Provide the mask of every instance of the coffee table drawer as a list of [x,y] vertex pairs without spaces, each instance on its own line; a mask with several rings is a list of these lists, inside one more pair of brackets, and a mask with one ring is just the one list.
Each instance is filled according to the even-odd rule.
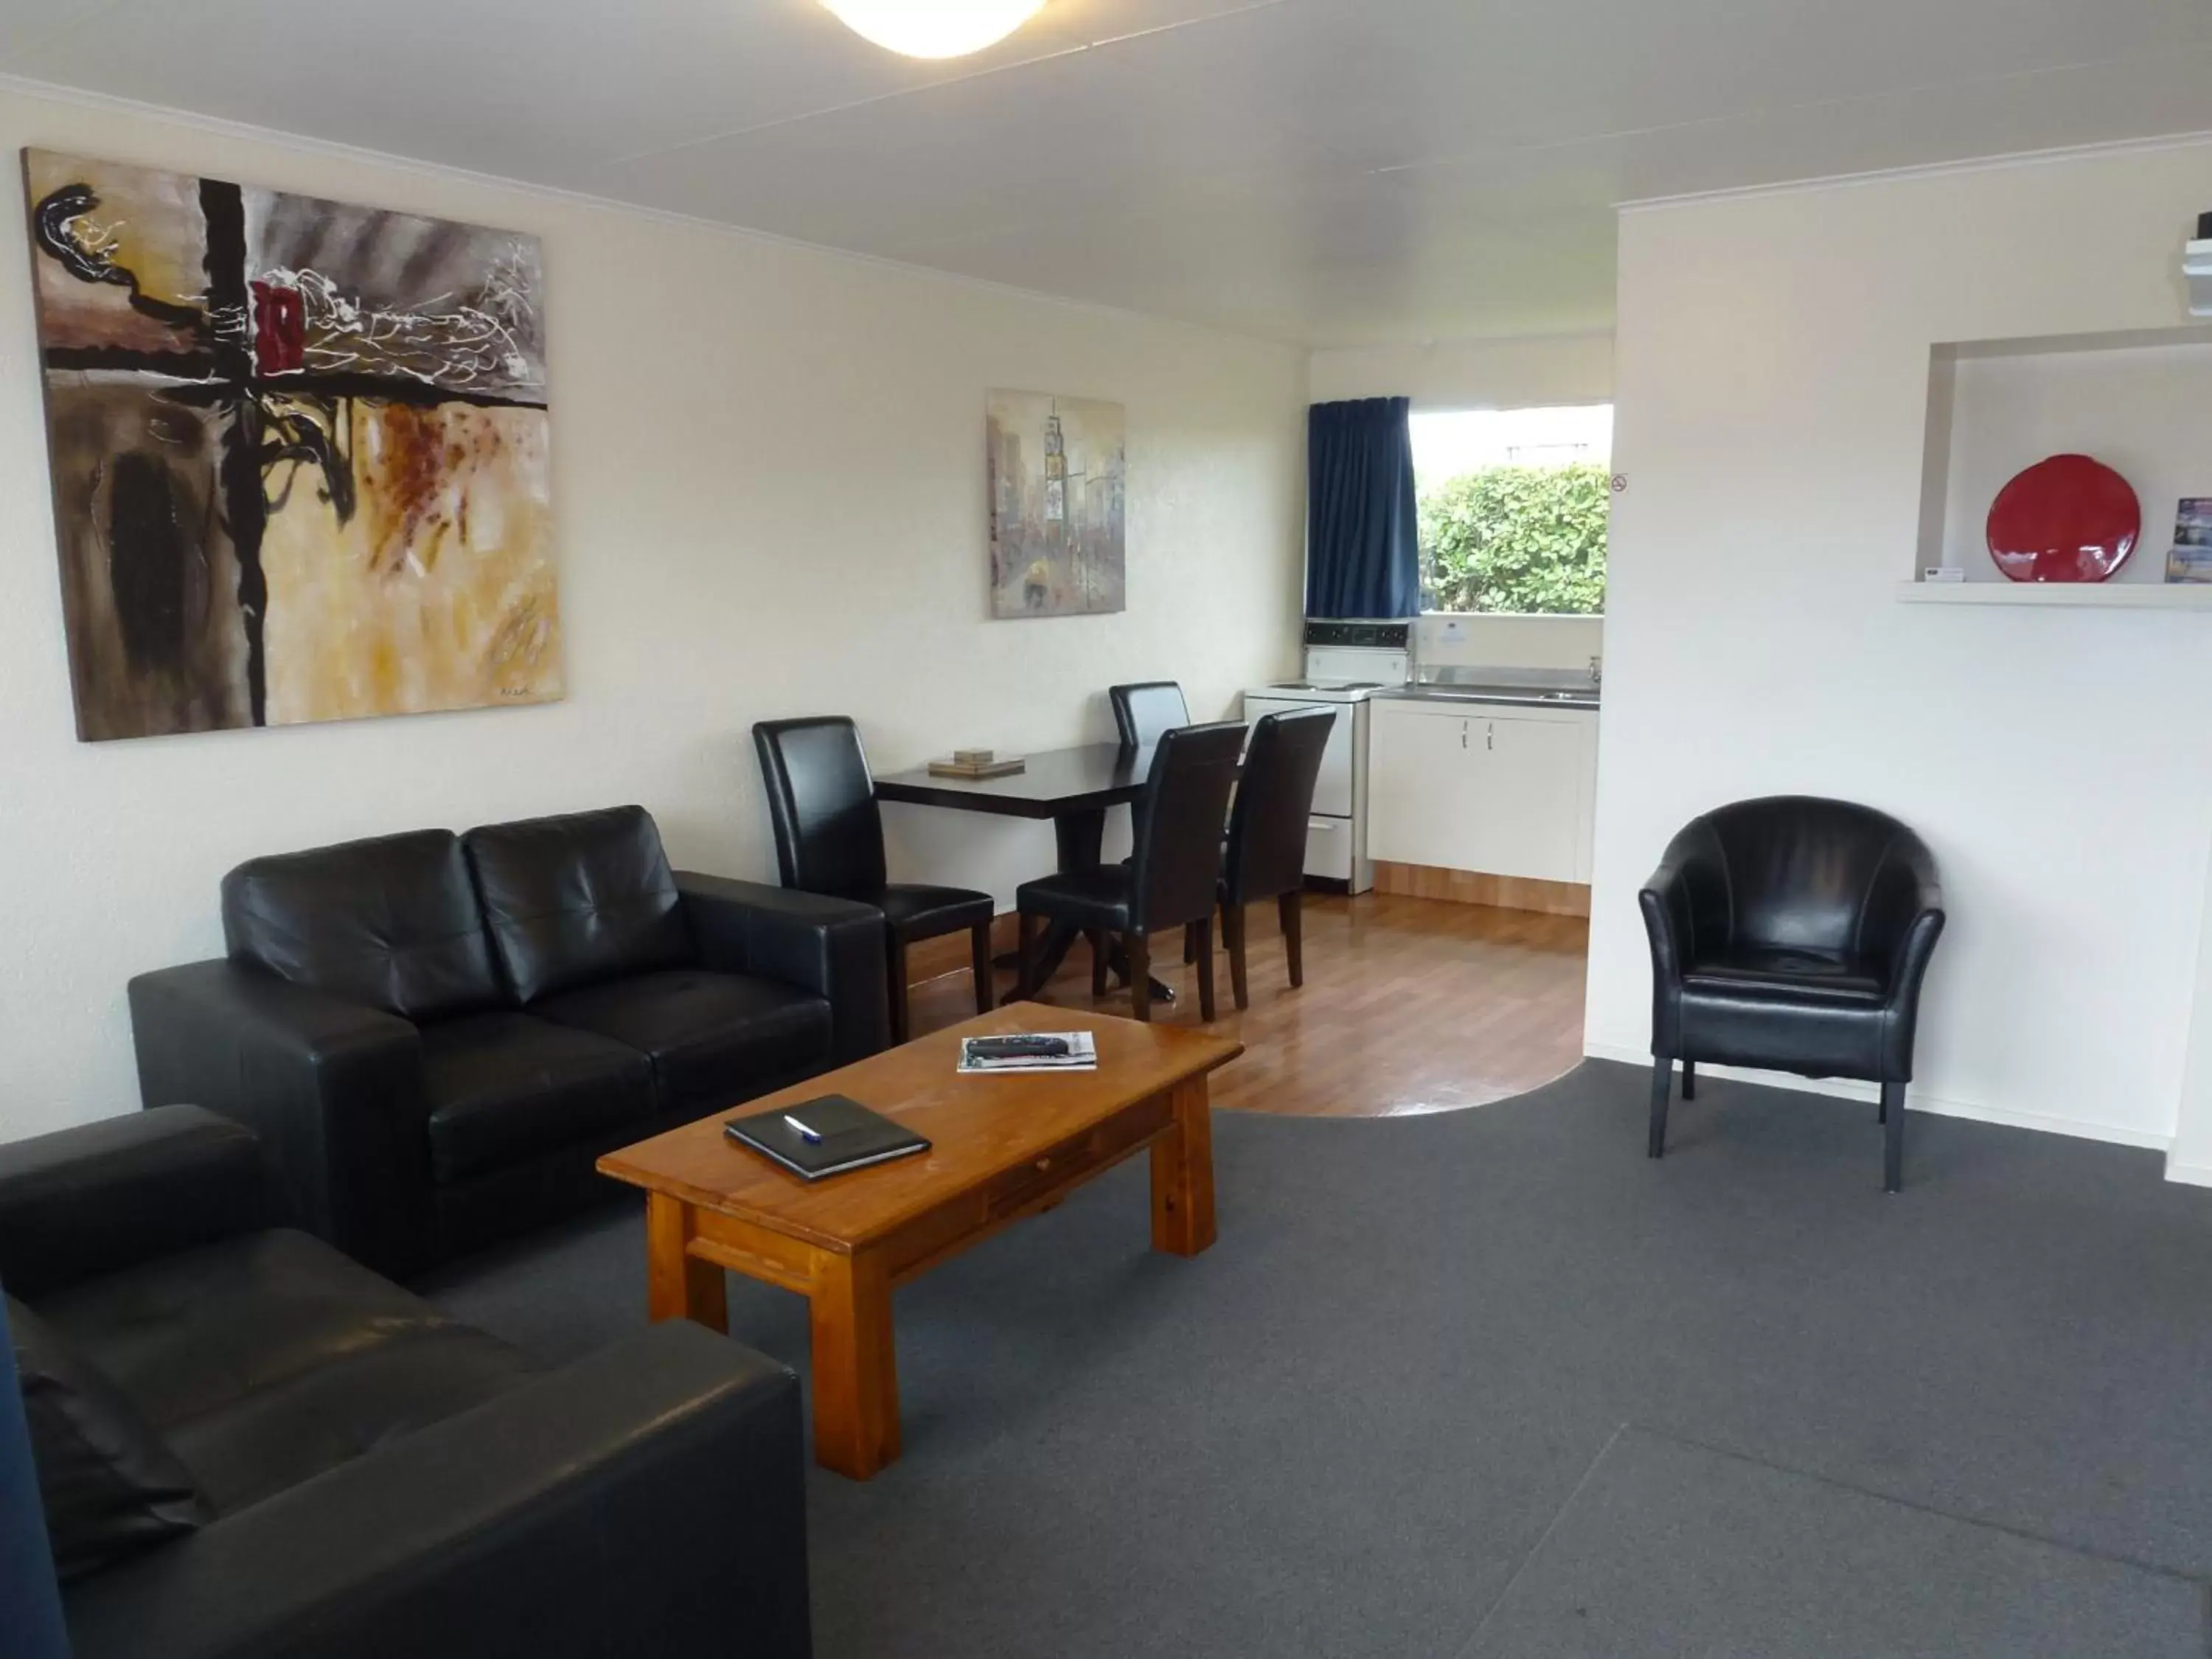
[[984,1188],[983,1218],[987,1224],[1016,1216],[1026,1207],[1120,1160],[1160,1133],[1172,1121],[1172,1107],[1164,1095],[1139,1109],[1058,1143],[1024,1163],[994,1176]]

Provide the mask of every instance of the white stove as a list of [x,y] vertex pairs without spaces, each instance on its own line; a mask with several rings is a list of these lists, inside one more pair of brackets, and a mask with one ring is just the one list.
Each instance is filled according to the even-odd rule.
[[1409,683],[1413,677],[1410,622],[1309,620],[1304,628],[1304,678],[1249,690],[1243,697],[1243,718],[1249,725],[1270,712],[1319,706],[1336,708],[1337,720],[1323,757],[1310,815],[1305,869],[1309,878],[1355,894],[1372,889],[1374,867],[1366,853],[1369,699],[1375,692]]

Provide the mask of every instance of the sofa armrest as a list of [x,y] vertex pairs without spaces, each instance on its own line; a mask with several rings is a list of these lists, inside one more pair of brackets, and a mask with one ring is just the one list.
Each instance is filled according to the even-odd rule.
[[832,1004],[836,1059],[841,1065],[877,1053],[888,1045],[887,943],[883,914],[871,905],[790,889],[689,872],[676,872],[696,947],[708,967],[779,980],[824,995]]
[[651,1328],[471,1410],[387,1443],[328,1473],[71,1587],[66,1600],[76,1659],[143,1655],[154,1632],[164,1659],[358,1659],[548,1653],[616,1659],[646,1654],[742,1654],[749,1659],[804,1659],[810,1648],[803,1447],[797,1382],[787,1370],[695,1324],[677,1321]]
[[401,1277],[434,1259],[434,1224],[429,1182],[426,1097],[419,1036],[413,1024],[380,1010],[349,1002],[230,961],[210,961],[143,975],[130,981],[129,998],[143,1104],[149,1108],[188,1100],[245,1124],[258,1135],[277,1172],[289,1218],[376,1270]]
[[193,1105],[179,1104],[85,1124],[0,1146],[0,1279],[12,1293],[28,1299],[167,1254],[258,1230],[270,1220],[267,1175],[252,1131]]

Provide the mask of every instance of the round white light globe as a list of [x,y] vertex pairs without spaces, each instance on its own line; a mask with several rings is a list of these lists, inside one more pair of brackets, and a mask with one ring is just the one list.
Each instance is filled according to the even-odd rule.
[[1042,8],[1043,0],[822,0],[822,4],[851,29],[875,44],[901,54],[921,58],[945,58],[971,54],[1003,40]]

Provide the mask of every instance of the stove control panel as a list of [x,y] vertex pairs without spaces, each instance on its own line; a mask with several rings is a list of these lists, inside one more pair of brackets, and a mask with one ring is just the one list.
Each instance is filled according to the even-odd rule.
[[1412,623],[1405,621],[1309,620],[1304,624],[1304,642],[1306,647],[1372,648],[1403,651],[1410,647]]

